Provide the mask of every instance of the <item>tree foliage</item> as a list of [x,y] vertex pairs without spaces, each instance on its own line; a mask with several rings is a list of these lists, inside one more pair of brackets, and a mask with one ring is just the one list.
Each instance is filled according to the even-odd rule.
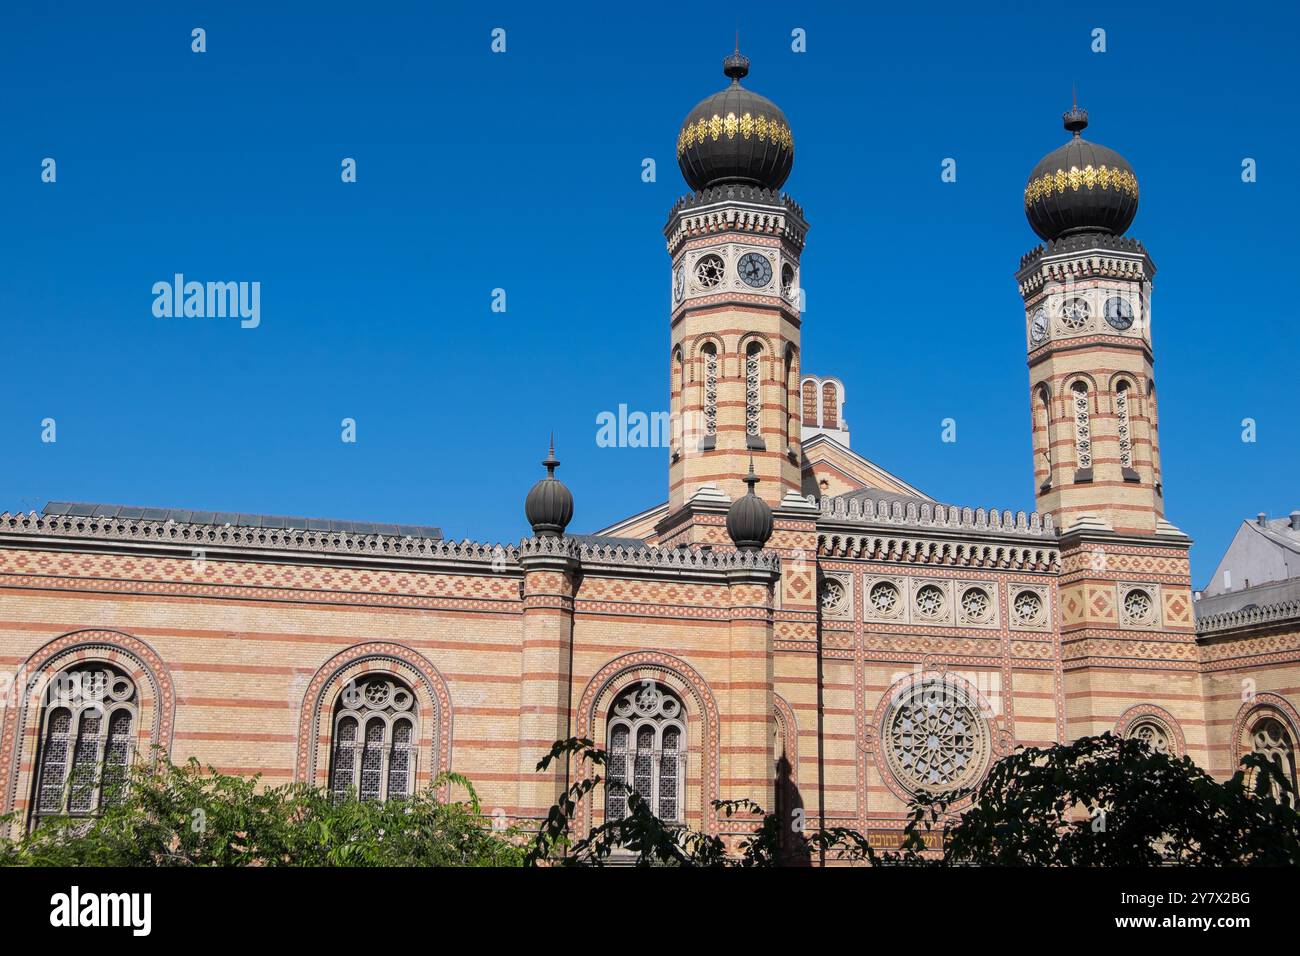
[[[716,801],[713,806],[751,831],[729,849],[720,837],[661,822],[636,792],[628,792],[628,814],[620,820],[608,820],[576,839],[570,833],[578,804],[597,789],[606,755],[585,738],[559,741],[537,767],[541,771],[560,758],[573,759],[582,772],[549,813],[528,851],[526,863],[600,867],[614,862],[693,867],[775,866],[813,857],[898,866],[1011,865],[1048,866],[1222,866],[1300,864],[1300,816],[1290,804],[1295,795],[1289,781],[1263,756],[1250,753],[1230,780],[1218,782],[1189,759],[1156,752],[1140,741],[1103,734],[1045,748],[1023,748],[997,762],[977,788],[942,795],[918,794],[912,803],[900,850],[885,852],[872,849],[866,836],[852,828],[837,827],[786,836],[781,830],[791,824],[750,801]],[[926,850],[924,834],[941,832],[943,852]]]
[[[139,765],[97,818],[52,818],[16,839],[0,839],[0,865],[135,866],[590,866],[771,867],[820,859],[900,866],[1004,865],[1055,866],[1223,866],[1300,863],[1300,820],[1291,783],[1262,755],[1250,754],[1231,778],[1219,783],[1188,759],[1155,752],[1141,742],[1106,734],[1042,748],[1023,748],[995,763],[978,788],[938,796],[919,794],[912,804],[900,851],[877,852],[862,833],[845,827],[806,831],[749,800],[716,801],[713,805],[734,835],[726,837],[660,821],[636,791],[627,790],[627,814],[576,835],[577,808],[597,794],[602,781],[606,755],[586,738],[557,741],[537,766],[544,772],[559,760],[571,764],[576,782],[567,787],[531,839],[485,815],[469,780],[445,773],[417,796],[385,802],[334,799],[327,790],[294,784],[262,789],[259,780],[228,776],[192,760],[178,767],[159,753],[154,765]],[[942,854],[925,848],[926,833],[942,834]],[[450,785],[464,796],[446,801],[439,793]]]
[[[973,802],[946,831],[944,861],[949,864],[1097,866],[1183,866],[1300,865],[1300,817],[1290,804],[1295,795],[1291,784],[1265,756],[1248,753],[1237,773],[1219,783],[1189,758],[1155,752],[1141,741],[1106,734],[1047,748],[1023,748],[995,763],[986,778],[970,796]],[[963,794],[931,804],[941,813]]]
[[[473,787],[460,775],[444,774],[417,796],[384,802],[334,799],[327,790],[296,784],[260,789],[258,780],[225,775],[194,760],[178,766],[160,756],[153,766],[137,765],[125,785],[96,818],[53,818],[17,839],[0,841],[0,864],[50,866],[518,866],[523,855],[516,832],[498,827],[484,815]],[[447,783],[464,790],[463,800],[443,801],[437,793]]]

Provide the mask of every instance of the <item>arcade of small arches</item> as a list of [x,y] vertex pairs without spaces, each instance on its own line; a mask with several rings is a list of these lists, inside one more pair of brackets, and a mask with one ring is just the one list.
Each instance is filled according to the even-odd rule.
[[[672,418],[679,423],[689,410],[697,410],[700,420],[689,428],[674,427],[674,458],[680,455],[679,439],[682,431],[696,433],[700,450],[709,450],[715,446],[719,419],[719,384],[729,379],[727,354],[723,343],[709,336],[695,341],[689,358],[681,345],[675,346],[672,353],[671,374]],[[798,438],[791,430],[793,426],[799,369],[797,348],[788,344],[778,366],[771,346],[761,335],[742,339],[734,363],[737,376],[744,385],[744,425],[747,449],[755,451],[768,450],[761,429],[764,393],[774,384],[783,391],[778,405],[784,412],[787,447]]]

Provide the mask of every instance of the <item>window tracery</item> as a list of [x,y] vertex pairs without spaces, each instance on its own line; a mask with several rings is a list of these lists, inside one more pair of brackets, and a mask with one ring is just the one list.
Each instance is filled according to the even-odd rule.
[[627,690],[614,701],[607,724],[608,755],[607,760],[606,814],[608,820],[619,819],[627,814],[629,792],[636,792],[660,819],[669,822],[681,822],[684,799],[685,765],[685,715],[681,700],[672,692],[654,681],[646,681]]
[[138,716],[139,698],[135,682],[121,670],[103,663],[90,663],[66,669],[54,677],[46,691],[39,747],[39,763],[33,812],[36,817],[67,814],[92,815],[119,797],[127,776],[131,759],[133,730]]
[[991,749],[988,728],[977,706],[957,683],[939,678],[929,678],[907,688],[886,713],[883,731],[886,758],[895,777],[910,791],[943,792],[973,784],[983,768]]
[[1092,457],[1088,389],[1084,382],[1076,382],[1071,386],[1074,408],[1076,452],[1079,470],[1091,469],[1092,465]]
[[1275,766],[1284,779],[1292,785],[1292,792],[1288,794],[1281,793],[1275,785],[1273,789],[1274,795],[1289,805],[1295,805],[1296,770],[1295,765],[1295,745],[1290,732],[1281,721],[1271,716],[1265,716],[1255,721],[1251,729],[1251,745],[1253,752],[1263,755]]
[[354,796],[364,801],[379,801],[413,795],[418,715],[413,692],[403,683],[388,675],[371,675],[350,682],[340,695],[335,711],[330,787],[334,799],[339,800]]
[[717,349],[712,343],[706,343],[702,349],[703,363],[703,380],[704,400],[703,405],[705,441],[716,438],[717,424],[718,379],[719,373]]

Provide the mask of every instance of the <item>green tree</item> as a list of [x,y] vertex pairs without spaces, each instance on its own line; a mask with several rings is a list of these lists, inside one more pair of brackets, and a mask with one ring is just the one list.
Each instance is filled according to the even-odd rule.
[[[415,797],[384,802],[334,799],[327,790],[297,784],[261,789],[257,780],[224,775],[193,760],[179,767],[160,755],[154,766],[138,765],[96,818],[51,818],[17,839],[0,841],[0,864],[47,866],[518,866],[524,857],[519,834],[487,818],[468,779],[445,773]],[[464,791],[464,800],[444,801],[437,793],[447,783]]]
[[[829,828],[798,835],[803,856],[901,866],[1006,865],[1059,866],[1232,866],[1266,864],[1300,864],[1300,816],[1292,806],[1295,795],[1290,783],[1261,755],[1249,754],[1231,779],[1217,782],[1189,759],[1156,752],[1140,741],[1103,734],[1045,748],[1023,748],[995,763],[979,787],[942,795],[918,794],[912,804],[901,850],[882,853],[871,848],[865,835],[849,828]],[[537,767],[543,771],[556,759],[572,759],[581,771],[542,823],[525,858],[528,865],[604,866],[612,862],[691,867],[781,866],[792,858],[780,831],[790,824],[749,801],[718,801],[713,805],[726,815],[742,817],[753,829],[728,852],[720,837],[661,822],[635,792],[628,792],[628,812],[622,819],[607,821],[576,838],[570,833],[577,805],[599,787],[606,756],[588,739],[558,740]],[[942,832],[942,854],[925,850],[924,833]]]

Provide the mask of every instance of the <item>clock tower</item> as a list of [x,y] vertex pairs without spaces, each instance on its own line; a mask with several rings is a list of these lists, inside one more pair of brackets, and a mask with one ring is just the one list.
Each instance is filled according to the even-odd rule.
[[798,399],[801,302],[799,269],[807,228],[801,207],[780,191],[793,166],[793,136],[784,114],[775,104],[741,85],[750,63],[738,50],[723,61],[730,85],[697,105],[684,120],[677,142],[677,162],[692,192],[675,203],[664,230],[671,262],[669,351],[672,434],[669,469],[669,513],[659,527],[661,541],[708,539],[689,531],[693,516],[720,509],[748,492],[744,481],[752,466],[759,480],[756,493],[774,507],[800,490],[801,462]]
[[1087,113],[1075,106],[1063,119],[1073,138],[1039,162],[1025,189],[1025,210],[1031,226],[1046,243],[1023,257],[1016,276],[1024,301],[1033,430],[1034,480],[1039,512],[1053,514],[1063,529],[1083,519],[1124,533],[1155,534],[1163,519],[1163,486],[1160,461],[1151,318],[1151,294],[1155,265],[1140,241],[1122,236],[1138,210],[1138,182],[1131,167],[1117,152],[1083,139],[1080,134],[1087,125]]
[[1061,530],[1057,606],[1067,739],[1114,730],[1117,715],[1133,707],[1149,706],[1157,687],[1186,731],[1189,747],[1203,746],[1203,719],[1185,702],[1198,700],[1200,689],[1188,559],[1190,540],[1164,518],[1164,490],[1160,459],[1151,315],[1154,263],[1141,242],[1123,236],[1138,211],[1138,179],[1120,154],[1082,138],[1088,115],[1076,106],[1063,116],[1070,140],[1040,161],[1027,182],[1023,201],[1030,226],[1046,242],[1022,258],[1016,278],[1024,300],[1036,494],[1039,512],[1052,514]]

